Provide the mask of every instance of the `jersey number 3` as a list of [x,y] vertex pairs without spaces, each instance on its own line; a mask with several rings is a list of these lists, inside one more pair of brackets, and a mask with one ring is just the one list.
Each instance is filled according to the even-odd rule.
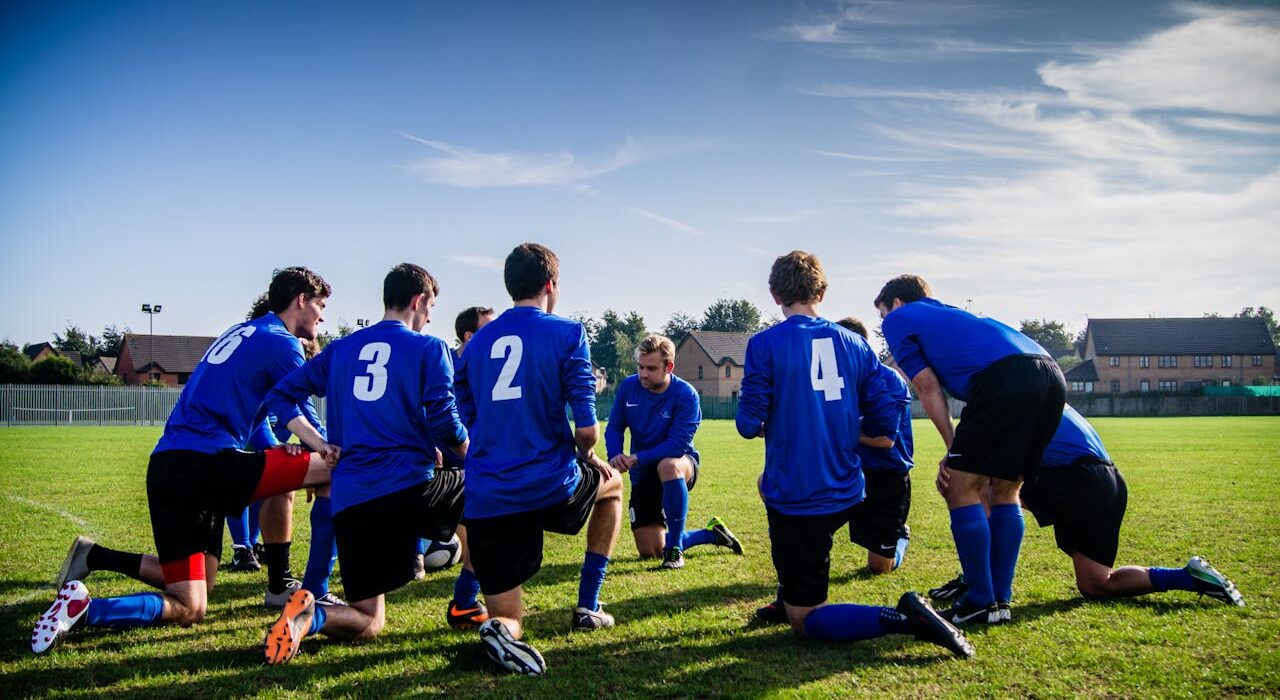
[[840,399],[845,382],[838,372],[838,366],[835,353],[833,338],[817,338],[812,341],[811,380],[814,391],[824,392],[824,401],[835,401]]
[[518,386],[512,386],[522,358],[523,350],[522,340],[519,336],[510,335],[499,338],[491,347],[490,359],[505,359],[504,363],[492,391],[492,402],[518,399],[522,398],[522,388]]
[[387,385],[387,371],[386,366],[391,356],[391,346],[385,342],[374,342],[366,345],[361,349],[358,359],[370,363],[366,369],[366,374],[355,376],[353,387],[353,394],[356,399],[363,401],[376,401],[384,395]]

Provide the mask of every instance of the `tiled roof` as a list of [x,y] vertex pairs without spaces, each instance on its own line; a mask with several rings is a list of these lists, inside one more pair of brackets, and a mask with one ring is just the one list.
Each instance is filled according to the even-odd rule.
[[29,359],[33,359],[43,350],[47,347],[47,348],[56,352],[51,343],[45,342],[40,343],[31,344],[24,347],[23,352]]
[[1265,321],[1254,318],[1140,318],[1136,319],[1089,319],[1088,328],[1096,355],[1168,355],[1223,354],[1240,355],[1275,354],[1276,348]]
[[745,333],[710,331],[690,331],[689,338],[698,343],[717,365],[723,364],[724,359],[728,358],[736,365],[745,366],[745,354],[747,343],[753,334]]
[[1064,378],[1068,381],[1098,381],[1098,374],[1093,360],[1087,360],[1064,372]]
[[128,346],[135,372],[140,373],[145,372],[152,358],[152,340],[154,340],[154,361],[163,371],[171,373],[191,373],[205,353],[216,339],[215,337],[131,334],[125,334],[122,342]]

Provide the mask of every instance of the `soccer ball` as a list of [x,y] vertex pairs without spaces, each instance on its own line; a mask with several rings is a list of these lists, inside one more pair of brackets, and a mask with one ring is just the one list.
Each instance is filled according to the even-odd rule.
[[423,556],[425,570],[430,572],[445,569],[458,563],[462,556],[462,544],[456,533],[450,540],[446,541],[429,540],[426,550]]

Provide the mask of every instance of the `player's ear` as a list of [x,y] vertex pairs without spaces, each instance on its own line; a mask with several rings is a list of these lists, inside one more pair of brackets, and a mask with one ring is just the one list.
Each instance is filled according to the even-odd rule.
[[292,305],[295,308],[301,309],[306,305],[307,298],[306,294],[301,292],[297,294]]

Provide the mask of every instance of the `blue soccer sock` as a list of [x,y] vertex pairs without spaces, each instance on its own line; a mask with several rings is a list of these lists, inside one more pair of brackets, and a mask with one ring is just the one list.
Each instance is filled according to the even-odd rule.
[[416,555],[425,555],[429,545],[429,540],[425,538],[418,538],[416,545]]
[[714,544],[717,540],[714,532],[706,529],[690,531],[684,532],[679,546],[683,550],[687,550],[691,547],[708,544]]
[[886,612],[898,617],[898,613],[890,608],[853,604],[831,604],[814,609],[804,621],[804,635],[816,640],[831,642],[844,642],[881,637],[890,632],[884,628],[883,624]]
[[1196,591],[1194,579],[1186,568],[1166,568],[1150,567],[1148,573],[1151,583],[1156,592],[1162,592],[1174,590]]
[[327,620],[327,611],[326,606],[315,604],[314,611],[308,635],[316,634],[322,630]]
[[665,548],[681,547],[683,539],[688,507],[688,491],[686,481],[682,478],[677,478],[662,483],[662,494],[663,508],[667,529]]
[[905,557],[905,554],[909,545],[909,538],[905,537],[900,537],[897,542],[894,559],[893,569],[895,570],[900,567]]
[[88,625],[121,629],[156,625],[160,620],[163,612],[164,600],[162,595],[148,592],[109,598],[97,598],[92,600],[85,614],[85,621]]
[[987,607],[995,603],[991,572],[991,536],[987,515],[981,503],[950,510],[951,528],[962,570],[969,588],[963,602],[970,606]]
[[247,548],[252,546],[252,542],[249,538],[249,522],[248,509],[247,507],[236,514],[226,516],[226,520],[227,528],[234,546],[243,547]]
[[463,567],[455,580],[453,598],[458,608],[463,609],[475,608],[478,603],[477,598],[480,592],[480,583],[473,571]]
[[259,518],[262,501],[254,501],[248,508],[248,540],[251,546],[255,544],[259,541],[261,534],[260,520]]
[[599,594],[603,585],[609,558],[601,554],[588,551],[585,555],[581,571],[577,606],[592,611],[599,610]]
[[336,542],[333,523],[331,498],[322,496],[315,499],[310,513],[311,535],[308,558],[303,580],[303,588],[311,591],[316,598],[322,597],[329,592],[329,579],[332,573],[336,556]]
[[1012,584],[1025,528],[1024,516],[1019,504],[998,504],[992,506],[988,520],[991,542],[990,569],[992,580],[993,592],[996,602],[1010,602],[1012,598]]

